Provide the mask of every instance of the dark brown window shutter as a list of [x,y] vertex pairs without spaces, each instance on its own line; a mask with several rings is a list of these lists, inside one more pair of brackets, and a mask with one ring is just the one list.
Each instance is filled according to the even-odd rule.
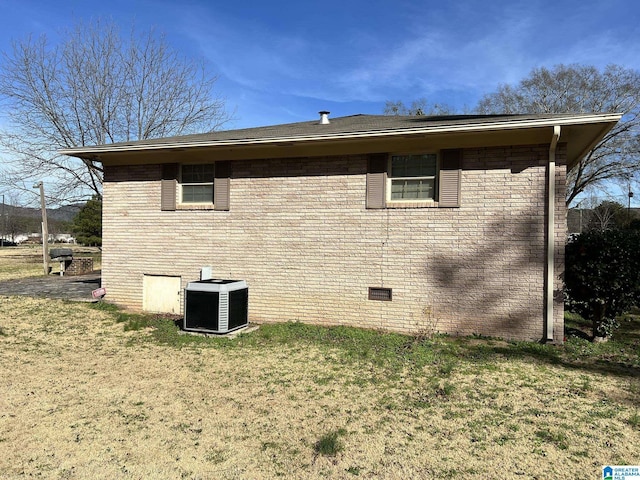
[[176,211],[176,195],[178,171],[179,166],[176,162],[171,164],[163,164],[162,167],[161,192],[161,211]]
[[371,209],[380,209],[385,208],[386,204],[385,191],[386,173],[388,158],[388,154],[370,154],[368,160],[368,167],[366,181],[366,208]]
[[215,162],[214,194],[214,210],[227,211],[230,209],[230,188],[231,166],[231,162],[228,161]]
[[441,155],[439,177],[439,192],[438,207],[460,207],[461,185],[462,149],[449,149],[447,150],[442,150]]

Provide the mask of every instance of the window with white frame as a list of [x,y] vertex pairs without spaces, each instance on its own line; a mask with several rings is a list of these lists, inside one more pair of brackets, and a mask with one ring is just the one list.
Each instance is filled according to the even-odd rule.
[[414,154],[392,155],[389,160],[388,177],[388,199],[392,201],[424,201],[435,200],[436,188],[437,164],[437,156],[434,152],[425,154]]
[[187,164],[181,165],[180,180],[180,195],[181,203],[190,204],[213,204],[214,178],[214,164],[196,164],[192,165]]

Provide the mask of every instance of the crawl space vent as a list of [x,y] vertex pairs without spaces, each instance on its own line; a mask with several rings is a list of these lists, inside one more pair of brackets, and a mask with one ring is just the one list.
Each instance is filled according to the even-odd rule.
[[392,301],[392,289],[390,288],[373,287],[369,287],[369,300],[388,301]]

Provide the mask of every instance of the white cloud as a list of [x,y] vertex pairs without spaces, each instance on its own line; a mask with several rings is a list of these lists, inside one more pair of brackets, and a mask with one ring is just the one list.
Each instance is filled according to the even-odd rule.
[[[636,67],[637,40],[633,36],[633,48],[620,43],[621,28],[584,34],[585,25],[593,25],[593,10],[587,7],[561,6],[572,11],[573,16],[541,3],[517,2],[490,3],[467,1],[434,8],[430,2],[421,10],[413,5],[406,25],[389,27],[386,31],[372,30],[366,22],[356,23],[336,36],[314,31],[302,32],[294,28],[278,30],[268,23],[221,15],[211,10],[191,10],[184,19],[185,29],[221,73],[240,87],[264,94],[279,94],[341,102],[353,101],[382,102],[387,99],[428,97],[432,101],[441,101],[440,96],[459,92],[467,98],[476,98],[495,89],[499,83],[516,83],[537,66],[576,62],[602,65],[611,62]],[[398,8],[409,8],[401,3]]]
[[204,11],[196,12],[191,11],[184,17],[185,33],[196,42],[204,55],[220,72],[231,80],[245,87],[257,90],[270,90],[275,87],[277,91],[285,91],[287,82],[304,80],[306,68],[309,62],[309,52],[312,48],[308,40],[303,37],[274,32],[257,23],[237,18],[231,18]]

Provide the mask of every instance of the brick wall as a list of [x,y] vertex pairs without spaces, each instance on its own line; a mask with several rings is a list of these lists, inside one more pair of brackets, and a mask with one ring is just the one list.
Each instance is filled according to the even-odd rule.
[[65,266],[65,275],[81,275],[93,272],[93,259],[86,257],[74,257],[70,263]]
[[[181,276],[183,285],[198,278],[200,266],[212,265],[215,277],[247,280],[249,286],[251,322],[299,321],[390,329],[404,332],[437,331],[459,334],[478,334],[539,341],[544,335],[544,285],[546,168],[548,144],[523,147],[464,149],[461,208],[400,208],[372,210],[365,209],[366,156],[234,161],[231,185],[230,211],[160,211],[160,165],[108,167],[105,174],[103,218],[103,283],[112,301],[141,309],[143,274]],[[561,144],[557,157],[556,276],[562,273],[565,229],[564,204],[564,148]],[[368,300],[368,287],[393,288],[392,302]],[[560,294],[555,305],[556,339],[562,339],[562,303]]]

